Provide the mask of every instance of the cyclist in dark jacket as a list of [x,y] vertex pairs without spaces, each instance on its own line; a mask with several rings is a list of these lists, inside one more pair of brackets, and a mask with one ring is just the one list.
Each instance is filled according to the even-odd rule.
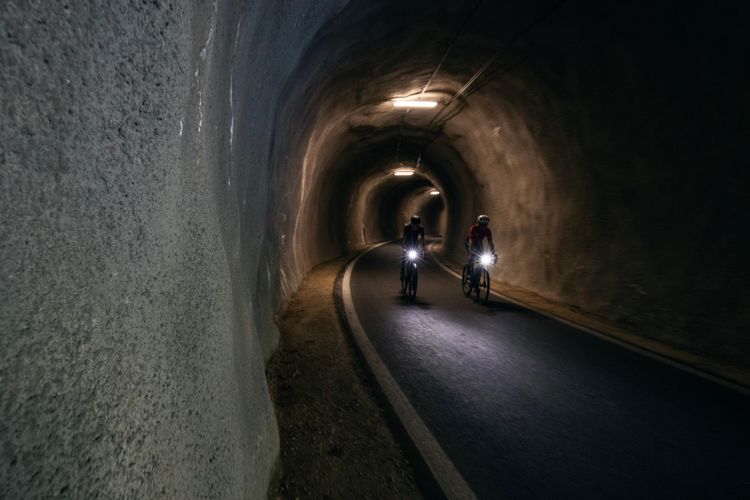
[[424,240],[425,236],[424,229],[421,225],[421,218],[417,215],[413,215],[409,224],[404,225],[402,240],[402,250],[411,249],[417,249],[424,250]]
[[404,267],[406,260],[406,253],[410,250],[415,250],[421,254],[424,254],[424,248],[425,234],[424,229],[421,225],[421,218],[417,215],[413,215],[411,218],[410,223],[405,225],[403,231],[402,242],[401,279],[403,279],[404,273]]

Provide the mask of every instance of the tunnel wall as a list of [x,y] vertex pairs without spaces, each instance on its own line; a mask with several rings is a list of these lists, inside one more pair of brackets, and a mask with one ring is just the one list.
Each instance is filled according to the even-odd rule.
[[0,498],[123,498],[263,498],[279,452],[276,425],[264,375],[264,362],[279,340],[271,318],[279,303],[277,244],[264,220],[269,209],[273,118],[285,85],[309,39],[342,2],[324,2],[294,7],[276,2],[193,1],[189,2],[3,2],[0,8],[0,83],[3,118],[0,125],[0,281]]
[[[738,234],[739,214],[747,212],[747,198],[739,194],[738,185],[747,186],[747,153],[741,116],[748,112],[747,90],[741,89],[738,77],[747,69],[740,52],[740,4],[727,4],[720,10],[699,2],[676,10],[664,5],[654,9],[616,3],[608,5],[585,3],[566,5],[541,28],[533,32],[517,51],[522,63],[499,75],[485,88],[468,98],[470,105],[444,128],[443,134],[457,136],[454,142],[483,185],[475,195],[481,200],[481,212],[489,213],[503,263],[494,271],[496,277],[678,347],[742,367],[750,366],[750,340],[747,336],[749,294],[741,282],[747,275],[748,233]],[[449,254],[458,261],[464,254],[454,242]],[[451,219],[457,230],[467,223]]]
[[416,191],[411,196],[404,200],[404,212],[407,214],[418,214],[422,220],[422,224],[425,229],[426,236],[431,236],[436,237],[444,234],[447,221],[447,212],[442,195],[434,196],[429,195],[430,189]]

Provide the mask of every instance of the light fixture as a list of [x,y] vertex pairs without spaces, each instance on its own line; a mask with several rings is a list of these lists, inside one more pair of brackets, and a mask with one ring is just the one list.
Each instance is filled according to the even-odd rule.
[[409,176],[414,175],[414,169],[411,169],[402,168],[398,169],[393,172],[395,176]]
[[433,101],[413,99],[394,99],[392,100],[394,107],[401,108],[433,108],[437,106],[437,101]]
[[440,194],[441,193],[437,190],[432,190],[428,193],[432,196],[436,196]]

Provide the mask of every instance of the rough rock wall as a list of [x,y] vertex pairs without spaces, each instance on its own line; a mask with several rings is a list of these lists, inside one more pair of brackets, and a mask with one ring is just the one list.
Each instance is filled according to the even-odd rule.
[[311,40],[325,22],[342,8],[348,0],[327,0],[310,2],[250,1],[241,19],[235,19],[242,27],[235,42],[238,52],[232,74],[235,118],[226,127],[234,136],[227,176],[236,179],[226,188],[232,203],[228,205],[230,212],[222,218],[226,228],[240,235],[231,245],[232,252],[241,263],[241,286],[249,287],[252,313],[248,314],[259,333],[264,355],[268,357],[278,343],[278,335],[273,319],[273,313],[285,297],[296,289],[299,280],[290,279],[279,262],[290,249],[295,214],[284,210],[280,201],[300,193],[290,194],[292,186],[279,174],[283,169],[292,167],[298,173],[302,166],[281,146],[286,139],[298,133],[298,126],[280,122],[279,111],[287,101],[292,88],[297,85],[296,69]]
[[[469,106],[443,129],[484,183],[477,195],[492,218],[505,265],[497,271],[497,277],[690,351],[709,355],[746,367],[750,365],[750,339],[747,335],[749,296],[743,282],[749,277],[746,256],[750,248],[748,233],[739,229],[748,211],[747,197],[741,193],[748,185],[745,117],[748,111],[745,52],[749,46],[741,34],[747,8],[731,1],[718,8],[699,2],[674,8],[661,3],[658,7],[591,3],[567,4],[541,28],[531,33],[517,50],[520,63],[500,74],[481,91],[468,97]],[[455,246],[452,254],[457,258],[463,252]]]
[[3,2],[0,8],[0,100],[3,118],[0,124],[0,359],[0,498],[42,497],[253,498],[263,497],[278,453],[277,431],[264,376],[264,362],[278,338],[270,316],[279,299],[269,292],[276,263],[264,220],[269,200],[269,165],[275,109],[306,40],[337,7],[335,1],[295,7],[277,2],[206,1],[186,2]]
[[406,199],[404,205],[406,214],[418,214],[422,220],[426,235],[435,237],[443,234],[445,229],[447,214],[444,198],[440,195],[434,196],[429,195],[429,190],[415,192],[412,197]]

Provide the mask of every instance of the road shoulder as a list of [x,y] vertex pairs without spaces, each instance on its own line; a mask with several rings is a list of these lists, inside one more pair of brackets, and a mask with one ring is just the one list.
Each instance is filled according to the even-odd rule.
[[407,453],[401,445],[370,377],[342,325],[334,301],[334,286],[339,271],[352,257],[347,256],[324,263],[314,268],[278,314],[277,321],[281,334],[280,347],[270,361],[267,372],[279,426],[281,443],[280,474],[269,491],[269,498],[419,498],[424,497]]

